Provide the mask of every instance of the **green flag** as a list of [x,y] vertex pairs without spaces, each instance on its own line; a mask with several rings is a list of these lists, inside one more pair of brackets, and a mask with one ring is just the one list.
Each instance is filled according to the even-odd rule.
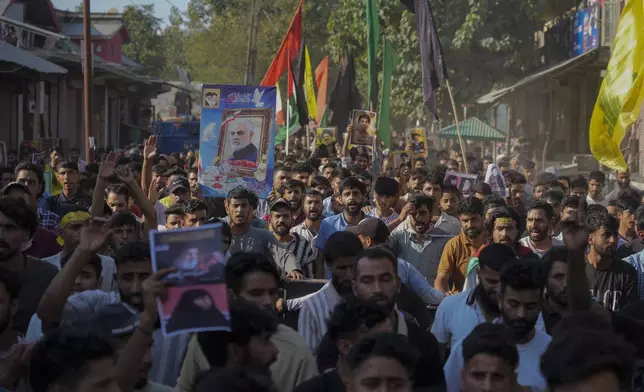
[[377,50],[379,43],[379,20],[376,0],[365,0],[366,7],[367,23],[368,47],[368,70],[369,74],[368,95],[368,104],[371,110],[376,110],[378,97],[378,82],[377,59]]
[[392,86],[392,75],[398,64],[398,57],[392,43],[386,38],[384,42],[383,67],[383,73],[381,97],[377,119],[377,123],[376,127],[378,135],[378,140],[383,142],[387,148],[391,148],[390,115],[390,98]]
[[[301,129],[301,125],[299,123],[299,117],[298,113],[297,106],[296,94],[292,94],[287,103],[287,115],[289,119],[288,124],[289,128],[288,133],[289,136]],[[275,146],[285,142],[286,138],[286,126],[276,126]]]

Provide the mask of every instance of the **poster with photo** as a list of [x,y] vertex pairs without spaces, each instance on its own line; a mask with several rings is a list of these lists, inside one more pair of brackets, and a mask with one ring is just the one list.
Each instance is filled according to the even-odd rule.
[[491,187],[492,193],[496,194],[502,197],[508,197],[509,195],[506,187],[505,180],[501,171],[499,167],[495,164],[489,164],[487,170],[485,178],[485,182]]
[[274,152],[276,91],[275,87],[221,85],[203,85],[200,138],[199,182],[204,188],[203,196],[225,197],[231,189],[242,186],[256,193],[259,198],[267,198],[272,188]]
[[462,195],[467,196],[471,194],[473,186],[477,183],[477,176],[474,174],[460,173],[462,172],[447,171],[445,174],[444,183],[448,184],[452,184],[458,188]]
[[409,146],[411,153],[416,157],[421,156],[425,157],[427,155],[426,146],[426,141],[425,128],[414,128],[406,130],[406,145]]
[[375,127],[376,121],[376,114],[377,113],[363,110],[354,110],[353,115],[352,128],[350,144],[351,147],[360,146],[372,147],[375,139],[376,131]]
[[158,300],[158,309],[163,333],[167,336],[179,334],[206,331],[230,330],[230,319],[225,276],[225,255],[222,251],[222,224],[215,224],[193,228],[189,228],[167,231],[153,231],[149,234],[153,271],[169,268],[177,269],[163,278],[169,285],[167,298]]
[[317,128],[316,133],[317,131],[316,142],[318,147],[323,145],[328,146],[334,145],[336,142],[337,127],[331,127],[329,128]]
[[411,162],[409,154],[409,152],[404,150],[399,150],[397,151],[393,151],[391,152],[393,159],[395,167],[396,168],[400,167],[403,163],[409,163]]

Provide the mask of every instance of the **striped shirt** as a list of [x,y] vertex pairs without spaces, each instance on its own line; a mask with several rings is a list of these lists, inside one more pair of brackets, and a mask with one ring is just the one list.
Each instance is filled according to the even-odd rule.
[[323,337],[327,331],[327,322],[335,306],[343,301],[330,281],[317,292],[306,297],[302,304],[300,311],[298,322],[298,331],[302,336],[307,344],[315,355],[318,347]]
[[393,221],[398,218],[399,214],[394,211],[388,216],[386,217],[382,217],[378,215],[377,210],[376,208],[371,208],[366,214],[366,216],[373,217],[379,219],[385,223],[387,225]]
[[318,249],[314,247],[317,236],[317,233],[313,233],[306,225],[306,222],[302,222],[302,223],[293,227],[290,232],[293,234],[297,234],[304,239],[308,241],[313,253],[313,260],[316,260],[318,256]]
[[299,263],[306,278],[311,278],[313,274],[314,263],[315,259],[311,244],[311,243],[301,236],[296,233],[291,233],[293,239],[287,243],[278,242],[279,246],[288,252],[294,255],[296,259]]

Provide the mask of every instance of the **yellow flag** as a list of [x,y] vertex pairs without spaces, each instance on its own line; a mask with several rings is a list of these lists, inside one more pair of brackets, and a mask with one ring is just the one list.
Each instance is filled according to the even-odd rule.
[[644,95],[642,83],[644,79],[644,8],[642,0],[628,0],[622,13],[617,32],[613,45],[611,57],[599,93],[592,116],[590,126],[590,147],[593,154],[599,162],[615,170],[626,170],[627,165],[620,149],[620,145],[625,135],[627,128],[637,120]]
[[305,53],[305,64],[304,85],[304,89],[306,100],[307,106],[307,110],[310,118],[314,118],[316,114],[317,110],[316,95],[314,87],[314,82],[313,75],[309,53],[307,45],[304,47]]

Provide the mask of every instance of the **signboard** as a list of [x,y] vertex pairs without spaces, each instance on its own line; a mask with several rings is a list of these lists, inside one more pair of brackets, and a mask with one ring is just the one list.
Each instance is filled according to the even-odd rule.
[[259,198],[267,198],[272,188],[274,156],[276,87],[220,85],[203,85],[201,116],[199,182],[203,187],[204,196],[224,197],[234,188],[242,186],[256,193]]
[[471,194],[473,186],[477,183],[477,175],[473,174],[464,173],[451,171],[447,171],[445,174],[444,183],[448,184],[452,184],[453,186],[457,187],[463,196],[468,196]]
[[600,10],[600,6],[599,2],[595,2],[595,3],[584,9],[578,11],[573,22],[575,23],[573,49],[573,57],[581,55],[599,47],[599,27],[598,29]]
[[166,231],[151,231],[150,238],[152,265],[155,272],[172,267],[176,270],[164,276],[163,280],[168,286],[168,295],[163,300],[159,299],[157,303],[163,333],[167,336],[184,333],[207,331],[230,330],[230,318],[228,305],[227,288],[225,282],[225,256],[222,250],[222,224],[216,224],[198,227]]

